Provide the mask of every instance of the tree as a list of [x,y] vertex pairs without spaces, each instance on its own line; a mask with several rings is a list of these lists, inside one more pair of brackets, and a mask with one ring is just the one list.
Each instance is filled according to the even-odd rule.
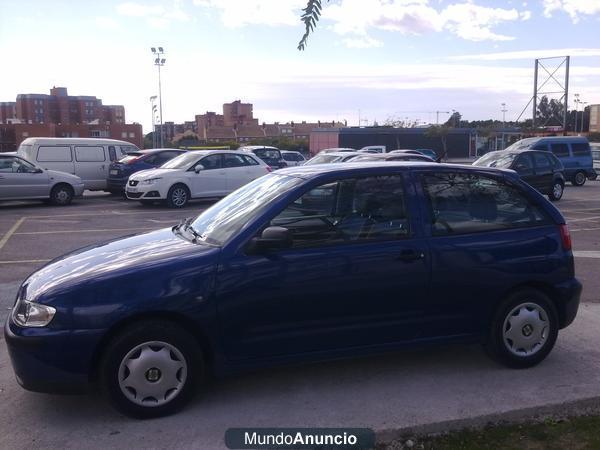
[[447,156],[448,151],[447,150],[447,137],[449,133],[450,128],[446,125],[437,125],[429,127],[426,131],[424,135],[430,138],[437,138],[441,140],[443,150],[443,154],[440,156],[440,160],[445,160]]
[[563,117],[564,105],[561,101],[554,99],[549,100],[547,96],[544,95],[541,99],[537,107],[536,120],[542,126],[562,125],[563,121]]
[[307,41],[310,34],[315,28],[317,23],[320,18],[322,9],[322,0],[307,0],[307,6],[303,9],[303,13],[300,19],[304,22],[305,28],[305,32],[300,41],[297,48],[300,52],[306,48]]
[[462,115],[457,111],[455,111],[449,118],[445,124],[445,126],[455,128],[460,128],[461,124]]

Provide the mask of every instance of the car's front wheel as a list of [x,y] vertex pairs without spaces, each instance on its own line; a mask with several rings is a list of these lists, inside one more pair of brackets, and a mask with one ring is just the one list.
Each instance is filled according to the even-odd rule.
[[64,206],[69,205],[72,201],[74,195],[73,188],[66,184],[60,184],[53,187],[50,196],[50,202],[55,205]]
[[563,195],[564,191],[564,184],[560,181],[558,180],[553,183],[552,189],[548,196],[551,201],[557,201],[561,199]]
[[115,337],[106,348],[100,366],[100,377],[103,390],[117,409],[127,415],[139,418],[148,418],[168,415],[180,409],[192,396],[196,386],[203,376],[202,354],[195,338],[182,328],[173,323],[156,320],[148,320],[133,325]]
[[573,186],[583,186],[585,183],[587,178],[585,173],[581,171],[578,171],[574,176],[572,182]]
[[188,189],[185,185],[181,184],[176,184],[169,189],[167,197],[167,205],[172,208],[182,208],[189,202],[190,193]]
[[509,367],[518,368],[525,368],[533,366],[542,361],[551,351],[556,341],[558,334],[558,318],[556,309],[550,299],[543,293],[534,289],[524,289],[512,294],[499,306],[492,321],[486,345],[487,352],[500,362]]

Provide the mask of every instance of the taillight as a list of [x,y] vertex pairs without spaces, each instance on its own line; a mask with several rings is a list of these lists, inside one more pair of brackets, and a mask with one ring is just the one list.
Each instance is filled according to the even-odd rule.
[[135,158],[134,158],[128,161],[127,164],[133,164],[139,160],[141,158],[137,157]]
[[562,223],[559,227],[562,244],[564,251],[568,251],[572,249],[572,242],[570,233],[567,225]]

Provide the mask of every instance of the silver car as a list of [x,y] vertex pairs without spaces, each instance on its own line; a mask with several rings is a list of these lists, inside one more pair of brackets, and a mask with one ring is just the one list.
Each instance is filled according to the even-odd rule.
[[83,195],[84,185],[80,177],[62,172],[44,169],[38,167],[28,161],[13,154],[0,154],[0,201],[11,200],[23,200],[40,199],[47,200],[56,205],[69,205],[74,197]]

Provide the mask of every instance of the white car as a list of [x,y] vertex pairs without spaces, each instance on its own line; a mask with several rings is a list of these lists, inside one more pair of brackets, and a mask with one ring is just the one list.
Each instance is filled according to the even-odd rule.
[[283,158],[289,167],[301,165],[306,161],[305,157],[299,152],[295,151],[281,150],[281,153]]
[[126,195],[128,199],[134,199],[146,204],[161,200],[167,202],[168,206],[176,208],[184,207],[190,199],[223,197],[245,184],[270,172],[271,168],[258,157],[251,153],[245,152],[222,150],[211,150],[207,151],[192,151],[181,155],[167,162],[159,168],[140,171],[130,176],[126,186]]

